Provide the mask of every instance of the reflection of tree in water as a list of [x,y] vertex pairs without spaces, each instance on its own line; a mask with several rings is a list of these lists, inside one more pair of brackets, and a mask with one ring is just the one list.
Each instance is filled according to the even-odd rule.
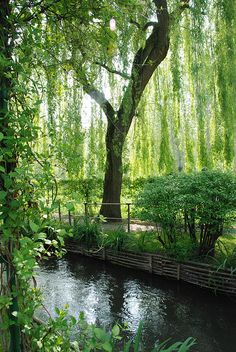
[[[137,331],[138,324],[141,319],[144,321],[143,334],[147,352],[157,339],[161,341],[171,338],[175,341],[183,340],[190,336],[197,338],[198,344],[194,351],[201,352],[234,352],[234,330],[236,326],[234,319],[236,309],[234,302],[230,302],[228,298],[216,297],[211,293],[194,287],[159,277],[113,265],[81,256],[69,255],[64,259],[59,261],[51,260],[43,266],[39,280],[45,291],[45,304],[53,314],[55,306],[63,307],[64,303],[69,303],[69,312],[77,317],[80,310],[84,311],[88,321],[104,326],[108,328],[117,321],[121,323],[127,322],[131,331],[129,337]],[[227,335],[227,341],[224,340]]]
[[112,292],[114,284],[114,280],[112,276],[104,270],[104,263],[88,258],[80,257],[70,256],[68,262],[68,269],[78,284],[76,295],[80,303],[81,308],[84,312],[86,317],[89,322],[99,325],[112,326],[114,319],[111,305],[113,301],[112,296]]
[[[170,337],[174,340],[185,340],[189,335],[197,339],[197,346],[192,350],[195,351],[213,352],[233,351],[233,338],[234,334],[233,329],[235,329],[234,316],[232,313],[229,302],[223,302],[222,298],[214,297],[211,293],[200,290],[201,289],[189,288],[185,289],[183,284],[183,288],[178,295],[165,297],[165,307],[166,321],[169,324],[165,324],[166,328],[163,332],[161,329],[161,340],[166,339],[166,337]],[[225,316],[225,311],[226,309],[228,314],[231,311],[230,317],[227,313],[228,320],[218,318]],[[227,333],[232,338],[227,341],[228,347],[225,343],[225,337]],[[222,325],[222,320],[225,322]],[[234,326],[232,329],[232,322]],[[231,335],[229,333],[231,329]]]

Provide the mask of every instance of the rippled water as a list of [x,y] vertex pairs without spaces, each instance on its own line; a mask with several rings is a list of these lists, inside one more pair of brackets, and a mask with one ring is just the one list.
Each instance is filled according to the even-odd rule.
[[117,321],[121,323],[127,322],[132,333],[136,331],[140,320],[144,320],[143,338],[147,352],[156,340],[165,340],[170,337],[175,341],[179,341],[191,336],[197,338],[198,344],[194,351],[203,352],[232,352],[236,351],[235,335],[236,331],[236,301],[228,298],[214,296],[214,294],[183,283],[172,281],[148,274],[116,266],[89,258],[73,255],[67,255],[63,260],[52,260],[43,264],[37,274],[37,281],[43,292],[45,305],[53,316],[55,306],[61,308],[68,302],[70,314],[77,316],[80,311],[84,311],[88,321],[104,326],[109,327]]

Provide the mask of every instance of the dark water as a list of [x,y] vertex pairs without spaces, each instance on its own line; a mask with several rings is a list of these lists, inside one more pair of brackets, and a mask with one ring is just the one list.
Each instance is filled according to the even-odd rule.
[[183,340],[190,336],[195,337],[198,343],[193,351],[204,352],[236,352],[236,301],[227,297],[216,297],[213,293],[182,283],[165,279],[145,273],[116,266],[89,258],[73,255],[67,255],[63,260],[52,260],[41,266],[37,276],[38,285],[42,288],[46,306],[52,315],[54,315],[54,307],[62,307],[68,302],[70,314],[77,316],[80,311],[84,311],[88,321],[102,326],[109,327],[117,321],[121,323],[127,322],[132,333],[136,331],[140,320],[144,320],[143,339],[148,352],[155,341],[170,338],[174,341]]

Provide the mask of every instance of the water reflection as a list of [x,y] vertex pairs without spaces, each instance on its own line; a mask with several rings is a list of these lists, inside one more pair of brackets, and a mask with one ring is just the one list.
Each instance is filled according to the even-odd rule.
[[157,340],[164,340],[170,337],[174,340],[182,340],[190,336],[197,338],[198,346],[194,351],[203,352],[230,352],[235,351],[234,337],[236,325],[235,319],[236,303],[228,298],[216,297],[211,293],[186,285],[152,276],[146,273],[137,272],[120,267],[106,265],[102,262],[69,254],[65,259],[59,261],[53,260],[44,264],[38,272],[38,285],[42,288],[45,302],[49,312],[54,315],[54,306],[61,308],[68,302],[70,314],[77,316],[80,311],[84,311],[88,321],[94,323],[109,327],[116,321],[128,323],[131,332],[135,333],[140,320],[144,320],[143,338],[146,345],[146,351],[150,350],[150,346]]

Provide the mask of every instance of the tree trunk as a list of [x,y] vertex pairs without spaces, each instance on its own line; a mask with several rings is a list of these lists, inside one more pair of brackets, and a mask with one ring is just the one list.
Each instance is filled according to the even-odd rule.
[[[120,200],[122,181],[122,153],[123,145],[144,90],[156,69],[165,58],[168,52],[169,44],[170,17],[167,5],[167,0],[153,0],[153,3],[156,8],[156,12],[157,22],[151,22],[152,29],[151,33],[147,38],[144,46],[140,47],[134,55],[128,86],[125,88],[123,97],[117,113],[114,109],[103,93],[90,84],[84,72],[77,70],[78,79],[82,81],[84,90],[98,103],[107,117],[108,121],[108,127],[106,137],[106,147],[107,155],[103,194],[103,203],[117,203],[115,204],[103,204],[100,210],[100,214],[111,220],[118,220],[121,216],[121,209],[119,204]],[[172,14],[172,20],[178,18],[184,9],[188,7],[189,0],[185,0],[180,3],[176,14]],[[146,23],[145,30],[149,27],[150,23]]]
[[205,226],[203,234],[200,238],[199,255],[204,257],[207,256],[214,257],[215,255],[215,245],[217,240],[223,233],[223,223],[218,223],[220,224],[205,224]]
[[[121,212],[120,201],[122,182],[122,153],[124,142],[124,135],[120,129],[116,126],[110,122],[107,129],[106,140],[106,166],[103,191],[103,196],[102,205],[100,210],[100,214],[105,217],[106,217],[108,221],[114,221],[118,222],[122,220],[121,217]],[[107,203],[112,203],[110,205]]]

